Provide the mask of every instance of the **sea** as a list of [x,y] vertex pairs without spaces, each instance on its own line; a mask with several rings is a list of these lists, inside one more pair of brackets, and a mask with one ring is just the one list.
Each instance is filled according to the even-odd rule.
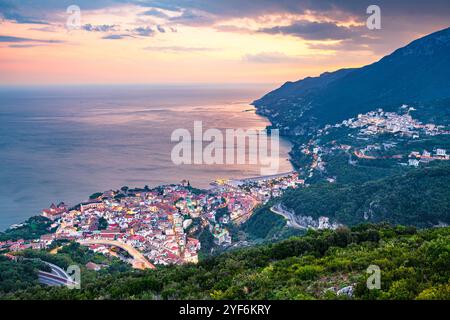
[[[171,136],[175,129],[186,129],[192,133],[195,121],[201,121],[204,129],[263,129],[270,124],[268,120],[256,114],[250,103],[272,89],[270,85],[120,85],[64,86],[0,87],[0,230],[4,230],[13,224],[20,223],[32,216],[37,215],[52,203],[64,202],[71,206],[86,200],[91,194],[125,186],[132,187],[156,186],[188,180],[193,187],[208,188],[211,182],[219,178],[229,179],[259,176],[262,168],[257,164],[175,165],[171,158],[171,152],[177,142],[171,142]],[[289,160],[290,142],[281,139],[279,157],[279,172],[287,172],[293,169]]]

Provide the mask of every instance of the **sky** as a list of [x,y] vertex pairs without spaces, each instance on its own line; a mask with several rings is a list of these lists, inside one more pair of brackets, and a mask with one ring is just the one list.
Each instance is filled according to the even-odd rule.
[[[373,62],[415,39],[450,25],[450,0],[415,1],[411,0],[201,0],[40,0],[0,0],[0,85],[95,84],[111,84],[252,83],[281,83],[296,80],[345,67],[359,67]],[[366,24],[368,17],[367,8],[375,3],[381,10],[381,29],[370,30]],[[69,8],[74,5],[80,9],[79,20]]]

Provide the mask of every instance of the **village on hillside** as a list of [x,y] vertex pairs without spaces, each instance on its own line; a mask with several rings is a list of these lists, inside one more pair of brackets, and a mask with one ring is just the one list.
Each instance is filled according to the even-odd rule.
[[[447,150],[439,145],[429,145],[428,150],[424,148],[413,149],[408,151],[407,148],[401,149],[399,143],[405,141],[419,142],[424,139],[440,136],[444,137],[450,135],[450,131],[446,126],[429,123],[425,124],[413,118],[411,114],[415,109],[406,105],[402,105],[397,112],[387,112],[380,108],[365,114],[361,114],[333,125],[327,125],[317,131],[313,138],[300,146],[300,153],[310,159],[310,163],[306,165],[307,177],[311,178],[315,172],[325,173],[327,165],[326,157],[330,158],[338,152],[345,154],[349,157],[348,163],[353,166],[358,159],[365,160],[393,160],[403,166],[419,167],[421,163],[425,164],[437,160],[450,160]],[[334,182],[337,177],[327,177],[328,182]],[[391,150],[402,150],[396,153],[391,153]]]

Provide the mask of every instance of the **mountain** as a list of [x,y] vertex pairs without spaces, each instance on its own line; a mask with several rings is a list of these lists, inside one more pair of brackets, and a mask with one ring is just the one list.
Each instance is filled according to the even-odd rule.
[[271,92],[253,103],[261,114],[268,116],[272,123],[286,135],[293,135],[302,136],[326,124],[332,124],[354,116],[360,113],[365,113],[381,106],[386,110],[404,104],[424,103],[450,97],[450,27],[417,40],[370,65],[361,68],[351,69],[343,69],[329,73],[325,73],[317,77],[309,77],[299,81],[286,83],[278,89]]

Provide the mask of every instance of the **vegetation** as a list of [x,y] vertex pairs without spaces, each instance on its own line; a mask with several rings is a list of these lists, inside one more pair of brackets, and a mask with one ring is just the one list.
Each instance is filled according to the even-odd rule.
[[108,223],[106,219],[102,217],[100,217],[98,223],[98,230],[103,230],[107,229],[108,225]]
[[216,210],[215,218],[217,222],[218,220],[224,216],[229,215],[230,213],[228,209],[228,207],[222,207],[224,208],[220,208]]
[[[157,299],[328,299],[349,299],[346,295],[336,295],[337,290],[346,286],[353,286],[353,299],[450,299],[450,271],[447,267],[450,263],[450,227],[430,229],[419,231],[411,227],[393,227],[386,225],[361,225],[351,229],[343,228],[333,231],[309,231],[304,237],[294,237],[281,242],[237,250],[206,259],[197,265],[189,265],[162,267],[155,270],[125,272],[114,275],[106,273],[96,278],[83,281],[82,290],[69,290],[62,288],[46,288],[34,287],[18,290],[3,297],[11,299]],[[381,270],[381,289],[368,290],[366,284],[368,275],[366,271],[369,265],[378,265]]]
[[39,269],[45,270],[45,266],[42,262],[27,260],[19,261],[15,262],[10,260],[4,256],[0,256],[0,297],[5,294],[19,290],[23,290],[38,285],[38,277],[37,273]]
[[[131,270],[132,267],[116,258],[111,258],[99,253],[95,253],[86,247],[74,242],[64,244],[57,250],[57,254],[53,254],[45,250],[31,250],[29,249],[19,253],[19,255],[27,258],[38,259],[57,265],[66,270],[71,265],[78,265],[81,270],[82,282],[89,282],[94,280],[97,276],[106,274],[113,275],[123,272],[127,272]],[[85,266],[88,262],[92,262],[106,267],[98,272],[88,270]]]
[[210,229],[203,229],[200,233],[198,238],[201,243],[201,248],[199,252],[200,257],[205,257],[211,254],[213,249],[215,246],[214,240],[214,236],[212,234],[209,230]]
[[247,233],[253,238],[267,239],[267,240],[275,238],[278,233],[282,230],[286,224],[286,222],[284,218],[271,212],[269,209],[269,206],[265,206],[256,209],[254,213],[250,218],[243,226],[243,230]]
[[98,198],[102,196],[103,194],[102,192],[98,192],[93,194],[88,198],[91,200],[97,199]]
[[0,241],[13,240],[23,239],[25,240],[38,238],[42,235],[49,233],[51,231],[51,227],[52,222],[46,218],[41,216],[36,216],[30,218],[19,227],[17,228],[9,229],[4,232],[0,233]]
[[448,187],[450,183],[450,165],[444,164],[436,166],[414,170],[402,175],[397,175],[361,184],[338,184],[322,183],[290,191],[283,196],[282,201],[285,206],[294,210],[297,215],[311,216],[316,218],[320,216],[327,216],[343,224],[352,225],[367,221],[374,222],[380,222],[384,221],[394,224],[413,225],[421,227],[428,227],[442,223],[450,224],[450,191]]
[[205,193],[205,190],[193,187],[190,185],[186,187],[188,188],[187,189],[192,193],[196,195],[202,194]]

